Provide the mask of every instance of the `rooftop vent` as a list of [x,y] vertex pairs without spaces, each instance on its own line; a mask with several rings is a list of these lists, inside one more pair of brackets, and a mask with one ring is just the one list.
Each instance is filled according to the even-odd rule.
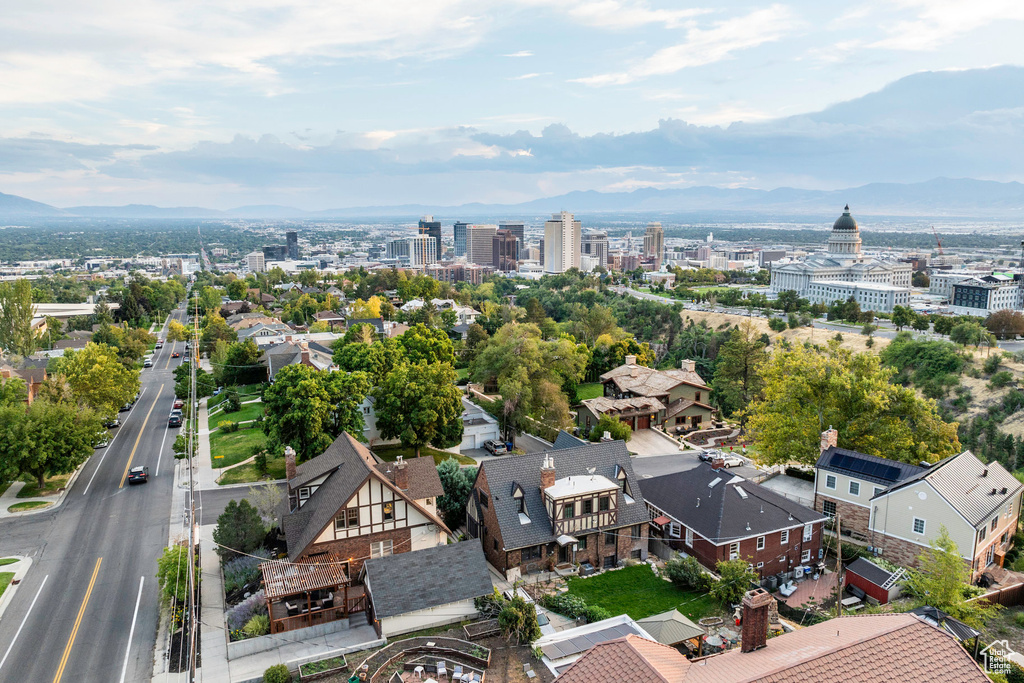
[[746,500],[748,497],[747,493],[739,486],[737,485],[738,486],[734,486],[734,488],[737,493],[740,497],[742,499]]
[[709,489],[714,487],[722,481],[721,477],[716,477],[715,479],[711,481],[708,485]]

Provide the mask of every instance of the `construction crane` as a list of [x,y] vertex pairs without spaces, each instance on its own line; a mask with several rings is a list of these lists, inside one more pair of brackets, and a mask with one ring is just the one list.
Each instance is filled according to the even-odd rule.
[[943,255],[943,251],[940,239],[937,232],[933,224],[932,229],[937,243],[939,255]]

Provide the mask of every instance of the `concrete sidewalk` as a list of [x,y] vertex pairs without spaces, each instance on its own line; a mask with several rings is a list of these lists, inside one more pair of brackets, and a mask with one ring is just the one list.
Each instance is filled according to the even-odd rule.
[[[71,476],[63,490],[56,495],[20,498],[16,496],[26,484],[21,481],[14,481],[0,497],[0,519],[19,517],[53,510],[63,503],[88,460],[85,461]],[[36,502],[35,501],[52,503],[52,505],[22,512],[9,512],[8,507],[17,503]]]
[[0,618],[2,616],[7,607],[12,601],[21,581],[24,579],[33,562],[31,558],[23,556],[9,556],[17,561],[6,565],[0,566],[0,572],[13,572],[14,576],[11,582],[0,596]]
[[201,402],[197,411],[198,435],[198,448],[193,465],[197,490],[206,490],[219,488],[216,482],[220,472],[212,467],[212,462],[210,444],[210,431],[208,427],[208,415],[207,402],[204,398]]

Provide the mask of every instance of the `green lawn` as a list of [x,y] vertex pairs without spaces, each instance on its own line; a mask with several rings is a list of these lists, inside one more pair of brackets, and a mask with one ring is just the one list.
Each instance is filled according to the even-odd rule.
[[0,595],[2,595],[11,581],[14,577],[14,572],[0,572]]
[[[259,396],[262,384],[252,384],[250,385],[241,385],[236,388],[243,403],[247,397],[254,397]],[[208,409],[212,409],[226,399],[226,392],[223,392],[217,396],[213,396],[209,397],[207,404]]]
[[577,396],[580,401],[599,397],[603,396],[603,385],[600,383],[586,383],[577,386]]
[[228,413],[220,411],[208,416],[208,426],[211,430],[216,428],[221,421],[227,420],[237,422],[242,422],[257,419],[263,412],[263,404],[259,402],[255,403],[243,404],[238,412]]
[[[253,463],[249,463],[232,469],[224,473],[217,484],[221,485],[255,482],[265,478],[259,475]],[[268,459],[268,473],[265,479],[284,479],[286,475],[285,470],[285,459],[282,457]]]
[[648,565],[641,564],[587,578],[568,577],[569,592],[583,598],[588,605],[604,607],[613,615],[627,614],[636,620],[676,608],[683,614],[694,621],[719,611],[718,603],[707,594],[680,590],[671,583],[655,576]]
[[44,481],[44,488],[38,489],[36,478],[28,474],[22,475],[22,479],[26,484],[16,495],[17,498],[29,498],[43,496],[56,495],[61,487],[65,486],[72,475],[70,474],[58,475],[49,478]]
[[254,446],[264,444],[266,437],[260,429],[241,429],[237,432],[227,433],[218,431],[210,435],[210,440],[212,467],[218,469],[240,462],[251,456]]
[[8,512],[18,512],[48,507],[54,504],[48,501],[27,501],[14,504],[8,507]]
[[18,559],[14,558],[2,558],[4,559],[0,559],[0,566],[4,566],[7,565],[12,564],[19,561]]
[[469,367],[465,368],[459,368],[455,370],[457,378],[457,381],[468,378],[469,374]]
[[[380,458],[385,461],[395,461],[400,454],[406,459],[416,458],[415,448],[396,445],[394,446],[379,446],[373,449],[373,452]],[[422,447],[420,450],[420,456],[431,455],[434,457],[436,463],[439,464],[450,457],[454,457],[461,465],[475,465],[475,461],[467,457],[438,450],[428,447]]]

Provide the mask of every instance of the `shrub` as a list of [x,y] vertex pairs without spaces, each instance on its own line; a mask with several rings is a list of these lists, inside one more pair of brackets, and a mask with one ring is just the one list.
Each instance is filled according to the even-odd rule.
[[815,481],[815,476],[813,471],[809,471],[799,468],[790,466],[785,469],[786,475],[792,477],[811,482]]
[[515,638],[518,643],[530,643],[541,636],[536,614],[536,608],[534,604],[526,602],[523,598],[516,596],[506,602],[504,607],[498,616],[499,625],[503,634],[507,638],[511,639]]
[[243,632],[247,638],[257,637],[269,634],[270,630],[270,621],[268,615],[257,614],[250,618],[243,628]]
[[587,606],[583,612],[582,616],[586,619],[587,623],[593,623],[607,619],[613,616],[607,609],[597,606]]
[[1014,615],[1014,623],[1019,627],[1024,628],[1024,612],[1019,612]]
[[257,557],[243,555],[230,560],[224,564],[224,586],[227,594],[241,589],[260,578],[259,564],[263,561],[271,559],[271,552],[263,548],[258,548],[251,554]]
[[254,461],[254,466],[257,472],[261,476],[266,476],[268,473],[268,463],[266,451],[261,449],[255,454]]
[[234,421],[227,420],[223,420],[218,422],[218,429],[226,433],[230,433],[238,431],[239,427],[238,423]]
[[225,560],[234,558],[238,553],[251,553],[262,545],[266,535],[266,530],[262,519],[257,509],[252,506],[246,499],[239,501],[230,501],[225,510],[218,519],[216,528],[213,535],[214,540],[218,545],[217,552]]
[[[187,544],[177,545],[165,548],[162,557],[158,559],[158,569],[157,576],[162,596],[168,600],[173,600],[183,604],[187,595],[188,551]],[[197,570],[196,576],[198,582],[200,574]]]
[[796,312],[792,312],[788,314],[787,319],[789,328],[794,329],[798,328],[801,324],[798,314]]
[[291,683],[292,677],[286,665],[282,664],[276,664],[266,669],[263,676],[263,683]]
[[545,607],[565,616],[574,619],[582,615],[587,608],[586,603],[584,599],[576,595],[568,593],[564,593],[556,595],[545,595],[542,601]]
[[710,590],[711,595],[717,599],[724,605],[730,605],[739,603],[746,591],[750,589],[752,584],[756,583],[757,577],[753,570],[749,568],[746,560],[737,559],[718,562],[716,566],[720,579]]
[[777,332],[781,332],[787,329],[788,325],[786,320],[782,318],[771,318],[768,323],[771,330]]
[[1013,376],[1011,372],[1004,370],[992,375],[990,379],[990,385],[995,388],[1001,388],[1006,386],[1013,380]]
[[265,601],[264,592],[261,590],[255,593],[227,611],[226,616],[226,620],[229,630],[233,632],[237,631],[241,632],[253,617],[258,615],[267,616],[267,609]]
[[984,362],[982,369],[985,374],[993,374],[998,370],[1002,359],[999,354],[989,356]]
[[836,334],[833,338],[836,342],[842,343],[843,341],[843,337],[841,333],[836,333]]
[[591,441],[595,442],[600,441],[606,431],[610,433],[612,439],[621,440],[628,442],[632,434],[632,428],[624,422],[608,415],[603,415],[597,422],[591,432],[589,437]]
[[670,561],[666,563],[665,570],[668,577],[676,586],[683,589],[708,590],[713,582],[713,578],[706,573],[696,558],[689,556],[684,558]]
[[241,401],[237,389],[232,388],[226,391],[226,397],[223,402],[223,409],[224,413],[230,413],[239,411],[241,408]]

